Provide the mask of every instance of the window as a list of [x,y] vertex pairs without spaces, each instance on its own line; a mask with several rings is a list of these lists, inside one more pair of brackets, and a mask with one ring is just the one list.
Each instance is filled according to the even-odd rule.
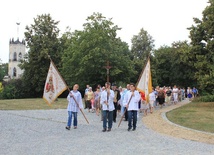
[[13,77],[16,77],[16,73],[17,75],[16,71],[17,73],[15,66],[13,69]]
[[19,61],[22,60],[22,53],[20,51],[19,56]]
[[17,54],[18,53],[14,52],[13,57],[13,61],[17,61]]

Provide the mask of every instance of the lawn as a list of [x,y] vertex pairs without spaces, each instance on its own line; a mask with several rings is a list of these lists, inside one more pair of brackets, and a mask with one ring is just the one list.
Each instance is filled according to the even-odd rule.
[[67,107],[68,102],[67,102],[66,98],[60,98],[56,101],[53,104],[49,105],[43,100],[45,99],[39,98],[34,98],[32,99],[18,99],[4,100],[0,100],[0,110],[31,110],[48,109],[66,109]]
[[202,103],[198,102],[193,102],[186,105],[166,113],[167,118],[171,121],[182,126],[198,130],[203,131],[214,133],[214,102],[206,102]]

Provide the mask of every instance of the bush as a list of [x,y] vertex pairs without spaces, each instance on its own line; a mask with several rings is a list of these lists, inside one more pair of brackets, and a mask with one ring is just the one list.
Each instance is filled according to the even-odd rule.
[[214,102],[214,95],[205,95],[207,96],[203,96],[195,98],[194,99],[193,101],[198,102]]
[[26,98],[27,93],[26,93],[25,89],[26,90],[23,85],[23,81],[20,79],[13,79],[7,82],[3,82],[4,89],[3,90],[0,96],[2,100],[3,99],[15,99]]

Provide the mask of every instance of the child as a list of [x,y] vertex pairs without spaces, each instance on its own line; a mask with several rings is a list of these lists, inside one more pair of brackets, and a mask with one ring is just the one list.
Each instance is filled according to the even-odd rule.
[[78,90],[79,86],[80,85],[76,84],[73,86],[73,90],[69,92],[68,97],[67,95],[68,104],[67,108],[68,114],[68,119],[67,126],[65,128],[68,130],[70,130],[72,120],[72,116],[74,117],[73,119],[73,123],[74,129],[77,129],[77,114],[79,110],[83,108],[82,99],[81,93]]

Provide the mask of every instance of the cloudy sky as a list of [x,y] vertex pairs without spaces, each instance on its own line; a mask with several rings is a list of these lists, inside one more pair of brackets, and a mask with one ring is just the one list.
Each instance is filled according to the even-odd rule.
[[[141,28],[143,28],[153,37],[156,49],[163,45],[171,45],[172,42],[177,41],[189,40],[189,31],[186,29],[193,24],[193,17],[202,18],[202,12],[208,4],[206,0],[110,0],[106,1],[102,0],[34,0],[36,1],[28,0],[9,0],[1,2],[0,10],[0,17],[1,21],[0,30],[0,58],[4,64],[9,60],[9,39],[13,37],[17,38],[18,35],[23,40],[26,25],[34,24],[32,19],[42,14],[50,14],[55,21],[60,21],[58,26],[62,34],[68,25],[71,29],[71,31],[78,30],[82,30],[82,25],[86,22],[86,18],[96,12],[102,13],[107,19],[111,18],[115,25],[117,25],[123,29],[118,32],[118,36],[124,41],[131,45],[131,38],[139,33]],[[17,27],[16,22],[20,22],[19,33],[17,33]]]

